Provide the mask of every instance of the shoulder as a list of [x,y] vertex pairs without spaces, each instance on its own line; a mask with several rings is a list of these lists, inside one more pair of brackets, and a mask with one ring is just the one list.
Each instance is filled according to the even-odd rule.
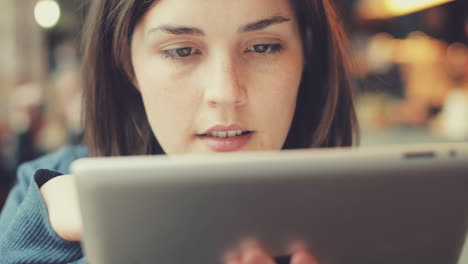
[[64,174],[68,174],[70,165],[72,162],[80,158],[87,157],[88,153],[86,148],[82,146],[66,146],[57,151],[43,156],[39,158],[22,164],[18,169],[18,176],[25,175],[30,176],[34,174],[36,170],[42,169],[46,169],[56,171]]

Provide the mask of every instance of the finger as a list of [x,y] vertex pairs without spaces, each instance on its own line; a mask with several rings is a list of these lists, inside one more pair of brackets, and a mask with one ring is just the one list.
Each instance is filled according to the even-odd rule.
[[223,263],[228,264],[242,264],[241,260],[239,259],[240,260],[231,259],[233,260],[228,260],[225,262]]
[[242,262],[240,263],[245,264],[275,264],[275,263],[272,257],[262,250],[257,250],[259,249],[254,250],[253,249],[246,251],[243,255]]
[[224,263],[227,264],[242,264],[241,260],[239,259],[225,259]]
[[226,252],[223,256],[223,263],[228,264],[241,264],[241,257],[239,252],[231,250],[231,251]]
[[261,250],[262,248],[261,244],[256,240],[254,239],[248,238],[250,239],[245,239],[240,245],[240,249],[241,251],[256,250]]
[[294,252],[304,251],[308,251],[309,249],[305,242],[297,240],[290,243],[288,247],[288,252],[292,254],[296,253]]
[[257,241],[253,240],[249,240],[241,244],[242,258],[241,264],[275,264],[274,260],[273,259],[261,246]]
[[319,264],[318,260],[311,254],[309,249],[305,243],[300,241],[297,241],[292,243],[289,247],[289,252],[291,252],[292,256],[290,264]]
[[315,257],[312,254],[307,251],[299,251],[292,255],[291,262],[290,264],[319,264],[319,263]]

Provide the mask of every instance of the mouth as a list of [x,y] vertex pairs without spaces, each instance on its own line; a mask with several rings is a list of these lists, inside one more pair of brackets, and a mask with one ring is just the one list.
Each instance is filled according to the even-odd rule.
[[201,134],[197,134],[196,137],[210,149],[215,152],[229,152],[238,151],[242,149],[251,139],[255,131],[247,130],[241,126],[235,125],[230,126],[216,126],[212,128]]
[[213,131],[209,133],[203,134],[199,134],[196,136],[203,137],[224,138],[232,138],[247,135],[254,133],[253,132],[253,131],[232,130],[231,130],[229,131]]

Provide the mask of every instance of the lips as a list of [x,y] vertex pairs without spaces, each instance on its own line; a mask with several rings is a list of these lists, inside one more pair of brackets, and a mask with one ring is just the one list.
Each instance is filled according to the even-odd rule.
[[253,132],[248,130],[244,127],[245,126],[235,124],[233,125],[226,126],[222,125],[217,125],[207,130],[201,134],[198,135],[205,136],[217,136],[212,133],[218,133],[223,132],[220,134],[223,134],[225,132],[236,132],[236,134],[240,134],[239,131],[242,133],[249,132]]
[[197,138],[201,140],[207,147],[213,151],[218,152],[229,152],[238,151],[242,149],[250,140],[255,131],[250,131],[240,125],[235,125],[225,126],[219,125],[211,128],[207,130],[202,134],[198,134]]
[[251,131],[234,130],[232,131],[214,131],[208,134],[203,134],[199,136],[208,136],[220,138],[229,138],[243,135],[253,132]]

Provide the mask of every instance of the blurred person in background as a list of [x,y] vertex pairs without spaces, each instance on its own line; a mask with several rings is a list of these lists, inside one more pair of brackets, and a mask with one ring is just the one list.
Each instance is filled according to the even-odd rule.
[[78,59],[77,49],[74,43],[67,39],[62,39],[56,46],[53,53],[55,64],[56,65],[50,77],[49,86],[49,96],[47,104],[48,108],[45,114],[45,125],[39,136],[38,147],[46,152],[51,152],[56,150],[65,145],[77,145],[81,143],[82,139],[81,111],[82,97],[82,78],[80,70],[80,63]]
[[3,205],[4,199],[15,179],[14,172],[21,163],[32,160],[44,154],[44,153],[38,146],[39,135],[44,125],[44,106],[42,86],[38,83],[30,82],[22,82],[24,83],[15,88],[8,101],[8,119],[4,125],[0,125],[0,209]]
[[11,95],[9,102],[9,125],[10,131],[9,135],[11,144],[8,148],[12,154],[9,160],[13,165],[15,167],[21,163],[32,160],[43,154],[43,152],[37,147],[38,136],[44,124],[44,106],[45,108],[43,93],[44,93],[41,84],[32,82],[27,82],[17,87]]
[[18,86],[10,96],[8,134],[4,137],[8,138],[3,149],[6,154],[4,160],[8,168],[15,168],[21,163],[32,160],[46,153],[54,151],[65,145],[72,144],[78,144],[82,141],[81,112],[81,89],[82,83],[80,69],[76,48],[72,42],[65,40],[56,46],[53,53],[57,65],[45,85],[35,82],[27,82]]
[[[0,252],[5,252],[0,259],[4,263],[85,263],[81,247],[81,219],[75,193],[73,175],[68,175],[70,162],[82,157],[137,155],[174,155],[186,153],[209,153],[243,151],[277,151],[285,149],[352,146],[358,133],[348,69],[346,39],[337,15],[330,0],[305,0],[297,1],[281,0],[241,1],[209,0],[200,5],[194,0],[141,1],[133,0],[94,0],[90,9],[86,33],[83,64],[85,80],[83,87],[85,147],[69,147],[21,166],[18,171],[18,182],[13,189],[0,216]],[[243,250],[237,251],[224,261],[228,263],[274,263],[274,259],[257,243]],[[318,264],[305,244],[291,251],[291,264]]]

